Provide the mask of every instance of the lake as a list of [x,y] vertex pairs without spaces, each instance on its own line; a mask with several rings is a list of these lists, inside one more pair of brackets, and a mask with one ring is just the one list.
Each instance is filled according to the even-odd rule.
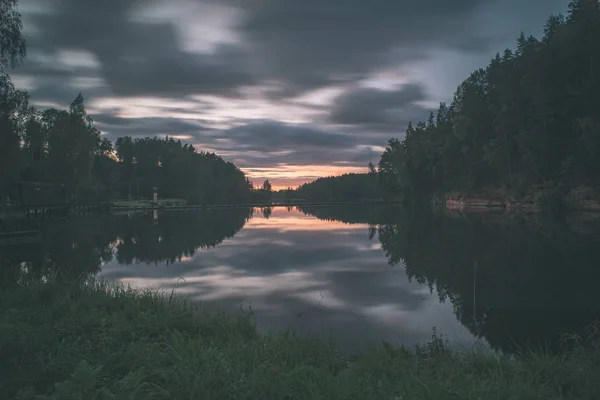
[[205,309],[251,314],[261,332],[293,329],[332,338],[342,351],[353,355],[384,341],[411,346],[431,339],[433,329],[455,346],[470,348],[476,345],[509,353],[526,343],[543,343],[553,350],[559,346],[562,331],[582,332],[600,311],[600,214],[571,214],[557,220],[534,214],[517,216],[498,213],[451,214],[378,205],[339,206],[259,209],[239,208],[84,216],[19,223],[24,227],[42,230],[42,244],[0,249],[26,272],[43,275],[55,266],[74,277],[86,273],[137,287],[151,287],[185,296]]

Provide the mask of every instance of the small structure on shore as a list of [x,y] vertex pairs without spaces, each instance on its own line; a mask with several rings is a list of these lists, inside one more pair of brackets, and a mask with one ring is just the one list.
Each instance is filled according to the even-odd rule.
[[153,199],[152,204],[155,206],[159,205],[158,204],[158,191],[157,187],[153,187]]

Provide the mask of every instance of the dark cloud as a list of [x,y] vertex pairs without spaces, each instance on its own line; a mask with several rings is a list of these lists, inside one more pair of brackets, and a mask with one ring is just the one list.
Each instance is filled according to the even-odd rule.
[[[426,119],[429,110],[415,102],[426,99],[423,87],[414,83],[398,90],[355,89],[361,80],[381,71],[400,70],[418,61],[444,63],[443,59],[433,59],[435,50],[482,57],[513,44],[519,30],[534,26],[538,33],[545,17],[552,12],[566,9],[566,0],[531,0],[525,5],[516,0],[372,0],[262,0],[257,2],[241,0],[103,0],[21,0],[30,58],[14,73],[32,79],[32,103],[68,105],[80,91],[88,101],[96,99],[147,97],[164,99],[165,103],[194,94],[233,98],[247,97],[247,87],[260,88],[267,99],[287,101],[303,92],[335,86],[348,88],[335,101],[331,109],[320,106],[323,117],[316,116],[311,125],[296,126],[262,121],[225,131],[210,130],[210,109],[199,103],[197,109],[183,107],[168,111],[204,117],[208,120],[195,123],[161,116],[162,109],[156,108],[156,117],[109,124],[108,115],[99,115],[96,119],[112,138],[123,135],[190,135],[194,142],[223,153],[247,167],[268,167],[283,163],[296,165],[309,164],[362,165],[377,158],[376,152],[365,146],[384,146],[390,136],[401,137],[408,122]],[[184,50],[180,26],[197,18],[199,25],[206,24],[206,15],[192,7],[190,20],[181,21],[167,15],[180,13],[184,3],[203,4],[220,21],[222,9],[229,7],[238,10],[240,18],[230,26],[235,39],[215,45],[214,50],[201,53]],[[93,58],[91,63],[61,61],[64,51],[84,52]],[[139,9],[150,4],[164,7],[155,21],[141,19]],[[456,79],[462,72],[454,71],[449,75],[431,77],[432,82]],[[100,112],[124,112],[117,102],[114,109],[102,108]],[[210,32],[197,34],[200,42],[210,36]],[[464,76],[480,65],[465,66]],[[233,118],[228,124],[241,124]]]
[[353,82],[374,69],[427,58],[426,47],[430,46],[480,52],[486,50],[493,38],[472,29],[472,19],[482,0],[448,0],[402,1],[377,0],[373,1],[353,0],[323,1],[317,0],[266,0],[259,3],[248,2],[245,8],[247,15],[240,29],[271,67],[272,76],[288,84],[284,95],[339,82]]
[[408,116],[421,119],[428,114],[429,110],[414,103],[428,99],[422,86],[415,84],[408,84],[397,90],[390,91],[371,88],[362,88],[347,92],[338,97],[331,112],[330,117],[332,123],[344,125],[360,125],[370,129],[387,131],[391,129],[398,129],[406,120]]
[[121,95],[173,96],[198,93],[209,94],[232,97],[239,96],[238,90],[241,86],[259,83],[254,76],[244,69],[244,57],[242,52],[235,48],[227,48],[221,47],[216,54],[205,56],[185,54],[174,49],[159,56],[138,58],[140,59],[122,57],[103,64],[103,73],[116,94]]
[[351,147],[359,143],[356,138],[338,133],[328,132],[314,127],[298,125],[291,125],[271,120],[252,123],[247,125],[237,127],[224,131],[220,135],[221,138],[228,139],[235,143],[235,147],[241,150],[258,151],[268,151],[272,149],[275,151],[296,150],[310,148],[333,149],[339,149]]
[[[216,131],[211,137],[210,146],[216,150],[229,151],[234,149],[237,155],[231,160],[241,167],[273,167],[279,164],[298,165],[326,165],[350,161],[352,165],[365,165],[379,155],[369,148],[360,147],[364,140],[360,135],[334,132],[307,125],[291,125],[271,120],[267,120],[239,126],[225,131]],[[225,141],[219,141],[214,139],[220,139]]]
[[[242,153],[228,158],[237,165],[244,168],[275,168],[283,164],[295,166],[310,165],[326,166],[329,165],[341,165],[349,167],[365,167],[366,172],[366,167],[369,162],[374,162],[379,158],[381,154],[369,149],[358,149],[352,148],[350,149],[328,150],[324,149],[304,150],[296,150],[288,154],[277,154],[276,152],[270,153],[266,151],[262,154],[246,154]],[[306,180],[311,180],[318,177],[306,177]]]
[[87,105],[92,99],[96,99],[108,93],[105,87],[78,87],[61,80],[51,81],[45,80],[38,82],[35,88],[29,91],[33,104],[55,104],[59,107],[64,108],[68,107],[78,94],[83,93]]
[[[466,0],[411,0],[407,1],[319,0],[267,0],[256,2],[233,0],[203,0],[208,4],[235,7],[242,12],[241,22],[234,28],[240,33],[241,42],[237,44],[219,45],[213,53],[199,54],[182,51],[176,28],[179,21],[163,22],[142,22],[133,18],[139,7],[148,3],[141,0],[48,0],[45,4],[51,11],[26,16],[39,33],[29,38],[30,47],[42,49],[83,49],[91,51],[100,61],[102,75],[116,94],[129,95],[169,95],[191,93],[208,93],[235,97],[240,87],[259,83],[266,80],[280,82],[280,89],[270,94],[275,97],[283,97],[340,82],[355,82],[374,70],[430,57],[428,50],[433,47],[480,54],[499,41],[499,33],[480,29],[476,24],[477,13],[485,5],[494,5],[500,1]],[[172,7],[181,7],[181,3],[174,1]],[[163,0],[154,4],[166,4]]]
[[197,122],[174,118],[161,117],[141,118],[119,118],[109,114],[94,114],[92,117],[100,130],[108,132],[108,138],[114,141],[117,137],[124,136],[141,137],[158,135],[181,136],[185,135],[193,137],[187,141],[204,141],[207,134],[214,130]]
[[[14,76],[32,78],[33,87],[28,90],[31,96],[33,104],[44,103],[51,103],[66,107],[74,100],[79,93],[84,92],[86,100],[106,96],[111,94],[96,66],[90,65],[70,65],[68,60],[61,58],[61,53],[57,51],[51,51],[34,47],[33,50],[28,51],[28,59],[14,70]],[[85,52],[89,58],[94,54]]]
[[28,41],[33,49],[83,49],[89,51],[97,57],[100,63],[100,72],[115,94],[124,96],[145,95],[167,96],[182,95],[189,93],[208,93],[224,95],[235,95],[240,86],[256,83],[256,79],[252,73],[247,51],[242,46],[222,45],[213,53],[205,55],[188,53],[181,50],[174,23],[136,22],[131,20],[133,7],[143,5],[143,1],[115,0],[99,2],[91,0],[48,0],[55,12],[36,14],[29,18],[41,35],[34,36]]

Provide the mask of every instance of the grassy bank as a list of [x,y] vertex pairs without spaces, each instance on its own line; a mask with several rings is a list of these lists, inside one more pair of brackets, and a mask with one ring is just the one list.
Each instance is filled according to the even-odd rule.
[[351,361],[328,344],[309,337],[290,334],[260,336],[247,318],[199,311],[180,299],[147,291],[142,292],[101,283],[73,284],[35,281],[3,288],[0,297],[0,398],[7,399],[335,399],[589,399],[600,397],[600,351],[596,337],[597,329],[590,327],[590,340],[576,343],[574,350],[555,357],[534,351],[514,358],[471,353],[457,354],[449,352],[440,340],[436,339],[414,351],[383,346]]

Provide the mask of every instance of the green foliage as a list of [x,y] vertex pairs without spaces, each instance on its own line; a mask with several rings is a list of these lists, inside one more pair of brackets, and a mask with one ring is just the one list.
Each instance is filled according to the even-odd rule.
[[151,198],[153,187],[158,187],[160,197],[185,199],[189,204],[231,204],[248,203],[251,195],[250,184],[241,170],[234,165],[211,153],[199,152],[192,146],[170,138],[163,139],[146,137],[133,140],[130,136],[116,139],[115,146],[116,154],[120,162],[117,166],[121,181],[121,197]]
[[15,8],[19,0],[0,0],[0,74],[7,67],[14,67],[26,56],[26,42],[22,35],[22,24],[20,15]]
[[[507,50],[495,56],[486,68],[475,71],[459,86],[450,105],[440,104],[435,116],[414,126],[410,124],[402,141],[391,139],[378,165],[384,198],[411,198],[451,191],[474,192],[491,186],[511,192],[527,192],[523,189],[546,184],[539,198],[542,205],[554,205],[562,200],[558,195],[580,185],[597,186],[596,178],[600,172],[600,103],[597,94],[600,90],[600,50],[596,38],[600,37],[600,8],[597,0],[570,1],[568,17],[551,16],[545,26],[543,38],[538,39],[520,34],[515,51]],[[555,182],[554,187],[561,190],[549,189],[545,182]]]
[[100,140],[100,133],[92,124],[92,120],[87,115],[83,102],[83,97],[80,93],[70,106],[69,111],[51,109],[43,112],[41,119],[43,135],[47,140],[47,147],[48,151],[46,161],[44,165],[48,172],[46,179],[51,182],[67,184],[84,185],[89,184],[91,179],[91,171]]
[[22,167],[23,161],[21,150],[21,131],[28,112],[28,104],[29,96],[24,92],[15,89],[11,81],[9,76],[0,72],[0,193],[2,187],[18,177],[18,173]]
[[574,350],[556,356],[527,350],[513,358],[478,352],[452,353],[434,331],[432,343],[422,345],[414,352],[387,344],[353,359],[346,357],[329,345],[308,336],[289,333],[265,335],[258,334],[247,316],[227,316],[221,313],[200,311],[177,297],[94,282],[65,282],[24,279],[19,285],[0,294],[0,397],[15,399],[252,399],[430,399],[452,398],[469,399],[561,399],[596,398],[600,393],[598,379],[598,328],[592,325],[587,338],[570,337]]

